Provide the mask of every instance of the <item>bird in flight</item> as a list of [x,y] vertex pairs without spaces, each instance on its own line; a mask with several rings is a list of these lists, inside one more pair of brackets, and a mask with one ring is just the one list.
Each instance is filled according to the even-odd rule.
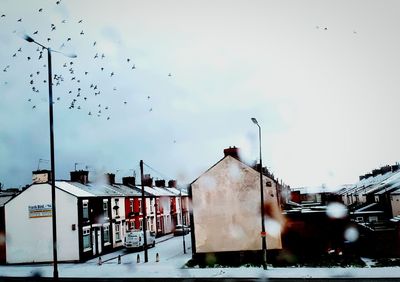
[[21,18],[17,20],[19,21],[17,22],[22,22],[22,18]]
[[42,12],[44,10],[41,8],[37,11]]
[[32,34],[36,34],[34,35],[38,34],[38,31],[36,31]]

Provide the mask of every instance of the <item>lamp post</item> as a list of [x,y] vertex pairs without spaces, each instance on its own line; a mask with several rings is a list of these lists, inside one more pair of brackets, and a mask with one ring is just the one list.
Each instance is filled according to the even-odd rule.
[[263,185],[262,160],[261,139],[261,128],[256,118],[251,118],[252,122],[256,125],[258,126],[259,132],[259,144],[260,164],[259,170],[260,174],[260,184],[261,204],[261,225],[262,231],[261,229],[262,245],[262,260],[263,268],[267,270],[267,251],[266,234],[265,230],[264,213],[264,196]]
[[53,50],[49,47],[45,47],[45,46],[37,42],[31,37],[25,34],[23,38],[28,42],[34,43],[47,50],[48,60],[48,76],[49,98],[49,112],[50,134],[50,151],[51,173],[51,185],[52,207],[52,226],[53,248],[53,264],[54,268],[53,271],[53,275],[54,279],[58,279],[59,275],[58,276],[57,247],[57,242],[56,219],[56,212],[55,177],[55,168],[54,145],[54,141],[53,118],[53,106],[52,83],[52,77],[51,56],[51,52],[55,52],[60,53],[68,57],[72,58],[76,58],[76,55],[68,55],[58,51]]
[[183,242],[183,250],[184,254],[186,254],[186,250],[185,237],[185,226],[183,220],[183,207],[182,190],[182,186],[180,189],[180,205],[181,215],[181,219],[183,234],[182,238]]

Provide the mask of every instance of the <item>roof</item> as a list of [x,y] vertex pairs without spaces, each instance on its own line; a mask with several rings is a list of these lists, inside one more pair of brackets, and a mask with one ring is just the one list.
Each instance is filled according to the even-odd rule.
[[[238,159],[233,157],[229,155],[226,155],[208,169],[205,171],[188,185],[191,186],[192,186],[193,182],[194,183],[201,177],[211,170],[224,160],[227,158],[231,158],[242,164],[248,168],[249,168],[254,171],[258,173],[260,172],[256,170],[252,167]],[[264,174],[263,173],[263,177],[264,177],[270,180],[275,182],[275,180],[268,176]]]
[[55,183],[56,187],[77,197],[88,197],[95,196],[95,195],[86,191],[81,189],[75,185],[73,185],[77,182],[56,181]]
[[6,196],[0,196],[0,207],[3,206],[4,206],[4,204],[12,198],[14,197],[12,195],[8,195]]

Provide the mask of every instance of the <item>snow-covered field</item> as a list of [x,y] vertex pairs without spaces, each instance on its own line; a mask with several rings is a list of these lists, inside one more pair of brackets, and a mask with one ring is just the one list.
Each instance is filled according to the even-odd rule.
[[[165,241],[158,243],[155,248],[148,249],[148,263],[144,263],[144,251],[128,253],[124,250],[121,250],[108,255],[102,256],[103,264],[98,266],[98,259],[94,259],[83,263],[62,263],[58,265],[59,273],[59,277],[173,277],[216,277],[227,278],[231,277],[242,278],[321,278],[327,277],[334,278],[342,277],[353,278],[379,278],[383,277],[394,278],[400,278],[400,267],[372,268],[373,267],[357,268],[274,268],[269,266],[267,271],[257,267],[225,268],[184,268],[184,264],[191,258],[191,253],[190,236],[186,236],[186,244],[187,254],[183,254],[183,250],[182,237],[172,237]],[[14,265],[0,266],[0,276],[28,276],[39,275],[48,277],[52,277],[53,265]],[[117,259],[108,260],[117,256],[121,254],[121,264],[118,264]],[[159,262],[156,262],[156,254],[159,253]],[[140,263],[136,262],[138,253],[140,258]]]

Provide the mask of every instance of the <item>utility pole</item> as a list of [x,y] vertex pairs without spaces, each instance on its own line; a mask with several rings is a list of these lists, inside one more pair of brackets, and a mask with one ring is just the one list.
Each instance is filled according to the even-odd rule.
[[143,245],[144,253],[144,261],[147,262],[148,262],[148,258],[147,241],[146,228],[147,230],[147,219],[146,221],[147,214],[145,201],[144,188],[144,181],[143,164],[143,160],[140,160],[141,181],[141,188],[142,196],[141,194],[142,202],[142,212],[143,218],[142,223],[143,223],[144,243],[144,247]]

